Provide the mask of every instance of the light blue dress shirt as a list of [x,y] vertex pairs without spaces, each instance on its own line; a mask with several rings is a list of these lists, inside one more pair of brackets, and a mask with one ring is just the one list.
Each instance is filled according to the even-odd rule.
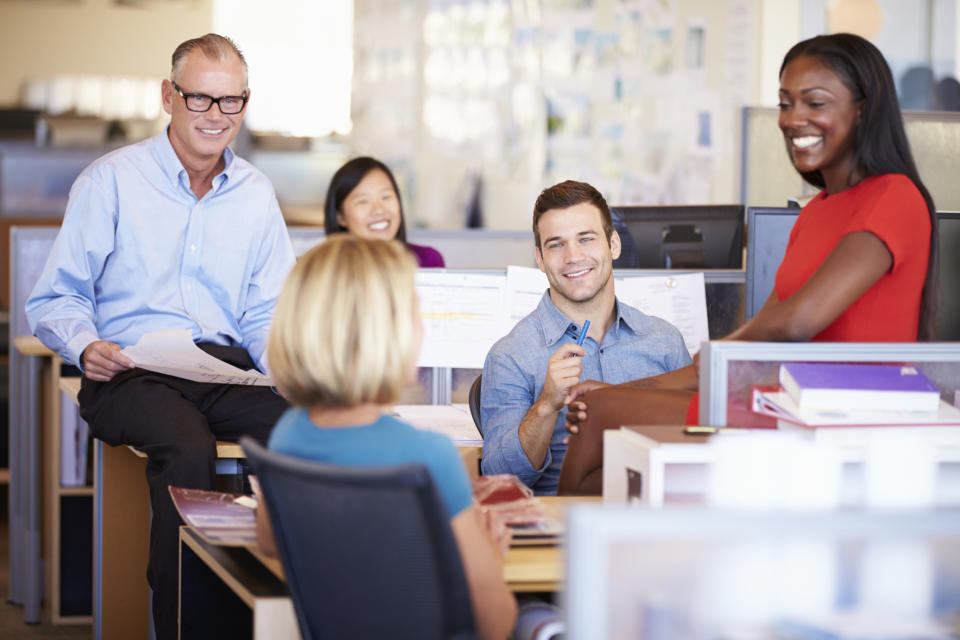
[[[488,353],[483,370],[481,388],[481,429],[484,439],[481,466],[484,475],[506,473],[516,475],[539,495],[556,495],[563,457],[568,447],[564,444],[566,408],[559,412],[545,461],[540,468],[533,468],[520,443],[517,427],[543,390],[549,358],[566,342],[576,342],[580,328],[555,307],[547,290],[536,310],[519,322],[509,334],[497,342]],[[587,337],[582,346],[585,351],[581,380],[593,379],[615,384],[668,372],[691,364],[692,360],[679,331],[671,324],[616,300],[617,318],[599,344],[591,337]]]
[[224,151],[225,169],[213,179],[212,189],[199,200],[191,190],[188,176],[164,131],[155,137],[111,152],[88,166],[72,185],[63,223],[45,267],[27,303],[26,316],[35,335],[70,364],[79,364],[79,356],[90,343],[101,338],[128,347],[150,331],[189,328],[195,341],[243,347],[263,369],[267,336],[276,299],[295,258],[271,182],[259,171],[228,148]]

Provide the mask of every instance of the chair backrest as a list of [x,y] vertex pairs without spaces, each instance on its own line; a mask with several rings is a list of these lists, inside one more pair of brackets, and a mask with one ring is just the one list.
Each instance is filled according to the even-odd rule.
[[267,450],[247,437],[241,442],[263,491],[302,636],[306,639],[335,638],[475,638],[474,622],[467,584],[449,519],[427,469],[421,465],[367,468],[343,467],[298,459]]
[[468,400],[470,411],[476,427],[479,431],[481,428],[481,415],[480,411],[481,405],[481,383],[482,375],[480,375],[473,382],[469,391]]

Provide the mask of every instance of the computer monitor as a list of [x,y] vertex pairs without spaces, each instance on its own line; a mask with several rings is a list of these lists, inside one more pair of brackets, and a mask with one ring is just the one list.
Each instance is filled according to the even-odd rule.
[[[747,238],[746,299],[745,319],[749,320],[761,308],[773,289],[776,272],[783,257],[792,228],[800,209],[749,207],[747,211]],[[960,285],[960,212],[937,212],[939,240],[939,279],[937,321],[937,341],[960,341],[960,297],[956,294]]]
[[960,341],[960,290],[960,212],[938,212],[939,250],[939,292],[937,319],[937,340],[942,341]]
[[747,211],[747,247],[745,320],[749,320],[761,308],[773,289],[776,272],[784,256],[790,233],[800,209],[788,208],[749,207]]
[[621,256],[613,265],[618,268],[730,269],[742,269],[744,207],[740,205],[687,205],[683,206],[621,206],[611,207],[615,227],[621,236],[622,246]]

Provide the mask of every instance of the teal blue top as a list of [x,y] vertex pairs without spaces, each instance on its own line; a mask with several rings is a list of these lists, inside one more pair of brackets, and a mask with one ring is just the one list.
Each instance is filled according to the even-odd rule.
[[311,422],[305,409],[295,408],[287,411],[278,422],[271,435],[268,446],[272,450],[291,456],[346,466],[385,466],[416,463],[424,464],[429,471],[451,518],[473,503],[471,486],[461,459],[451,441],[444,435],[416,429],[390,416],[384,415],[370,425],[343,427],[318,427]]

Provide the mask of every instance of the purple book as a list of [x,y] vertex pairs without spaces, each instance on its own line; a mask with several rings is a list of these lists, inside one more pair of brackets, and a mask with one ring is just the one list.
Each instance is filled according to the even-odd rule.
[[814,363],[791,362],[782,364],[780,368],[780,384],[803,412],[833,410],[839,411],[882,410],[937,412],[940,401],[940,391],[917,367],[906,365],[876,364]]

